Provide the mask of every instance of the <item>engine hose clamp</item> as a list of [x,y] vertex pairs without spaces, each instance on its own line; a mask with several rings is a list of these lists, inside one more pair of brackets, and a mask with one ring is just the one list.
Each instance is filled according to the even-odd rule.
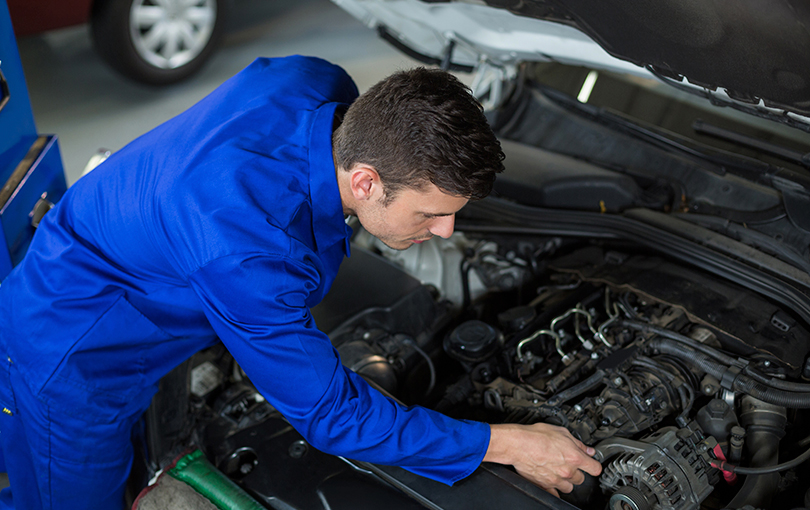
[[720,382],[721,387],[728,390],[733,390],[734,384],[737,378],[741,373],[742,367],[735,365],[733,365],[728,367],[722,375]]

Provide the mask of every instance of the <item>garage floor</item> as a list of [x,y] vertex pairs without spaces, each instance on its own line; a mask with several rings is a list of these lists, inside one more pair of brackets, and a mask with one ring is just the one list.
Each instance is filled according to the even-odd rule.
[[[376,34],[328,0],[234,0],[223,45],[200,73],[184,83],[161,88],[150,87],[128,81],[108,68],[94,52],[86,26],[58,30],[44,35],[22,38],[18,42],[38,132],[58,135],[69,186],[78,179],[89,158],[101,148],[117,150],[138,136],[189,107],[256,58],[301,54],[319,56],[342,66],[353,76],[361,91],[397,69],[412,67],[417,64],[377,38]],[[0,488],[7,486],[7,476],[0,472]]]
[[343,66],[355,79],[361,91],[397,69],[410,67],[416,64],[378,38],[375,33],[328,0],[233,0],[224,43],[201,73],[184,83],[162,88],[149,87],[128,81],[108,68],[94,52],[86,26],[65,29],[19,40],[19,45],[38,132],[58,134],[69,186],[79,177],[89,158],[100,148],[117,150],[136,137],[186,109],[259,56],[269,57],[301,54],[318,56]]

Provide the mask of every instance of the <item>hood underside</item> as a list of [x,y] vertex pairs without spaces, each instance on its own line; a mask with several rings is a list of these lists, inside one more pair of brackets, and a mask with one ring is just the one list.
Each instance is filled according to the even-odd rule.
[[717,92],[717,96],[761,108],[793,113],[805,117],[810,113],[810,4],[801,0],[664,0],[657,2],[634,0],[463,0],[437,1],[401,0],[332,0],[368,25],[381,31],[391,42],[440,63],[471,68],[483,62],[500,66],[510,66],[521,62],[552,61],[650,77],[654,75],[678,84],[684,79],[693,85]]
[[799,0],[748,0],[731,2],[720,0],[666,0],[655,2],[636,0],[486,0],[487,5],[506,9],[518,15],[561,22],[575,27],[587,34],[613,56],[654,70],[660,74],[677,79],[684,75],[691,83],[711,89],[724,88],[732,99],[753,103],[763,100],[765,105],[805,114],[810,112],[810,3]]

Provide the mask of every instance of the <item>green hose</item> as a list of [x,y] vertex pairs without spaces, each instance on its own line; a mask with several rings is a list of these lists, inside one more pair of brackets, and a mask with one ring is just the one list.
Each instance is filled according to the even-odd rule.
[[173,468],[167,472],[170,476],[189,485],[212,502],[219,510],[267,510],[234,482],[228,478],[207,460],[201,450],[197,449],[178,460]]

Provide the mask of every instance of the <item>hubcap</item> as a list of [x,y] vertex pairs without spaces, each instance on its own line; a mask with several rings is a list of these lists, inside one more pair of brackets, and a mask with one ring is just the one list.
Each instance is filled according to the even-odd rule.
[[134,0],[131,7],[130,18],[130,35],[138,55],[151,65],[163,69],[175,69],[188,63],[200,54],[211,38],[216,20],[216,0]]

